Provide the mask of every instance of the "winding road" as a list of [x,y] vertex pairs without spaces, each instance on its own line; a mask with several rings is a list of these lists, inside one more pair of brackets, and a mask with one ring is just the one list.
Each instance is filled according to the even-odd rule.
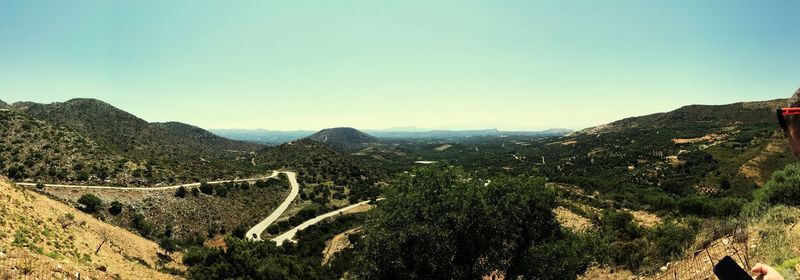
[[261,241],[261,235],[266,229],[271,224],[283,214],[294,200],[297,196],[299,192],[299,186],[296,179],[296,173],[288,171],[282,172],[288,176],[289,182],[291,186],[291,190],[289,195],[277,209],[272,212],[267,218],[260,222],[248,231],[245,236],[251,240]]
[[[287,175],[291,188],[290,194],[286,198],[269,216],[250,229],[246,234],[246,238],[250,240],[262,241],[261,234],[286,211],[291,204],[296,198],[299,193],[299,186],[296,173],[291,171],[274,171],[270,176],[247,179],[225,180],[205,182],[208,184],[220,184],[230,182],[252,182],[276,177],[279,173],[283,173]],[[272,239],[278,246],[282,245],[285,241],[296,242],[292,240],[297,233],[319,222],[352,209],[370,202],[371,201],[362,201],[315,217],[306,221],[294,228]],[[45,187],[54,188],[66,188],[89,189],[140,191],[155,191],[177,189],[181,187],[198,187],[202,183],[191,183],[171,186],[153,187],[122,187],[100,186],[74,185],[52,184],[44,184]],[[16,185],[26,187],[35,187],[37,183],[29,183],[17,182]]]
[[[294,228],[272,239],[278,246],[282,245],[286,241],[295,242],[297,241],[292,240],[297,233],[298,232],[308,228],[308,227],[326,219],[345,212],[352,209],[366,204],[370,202],[370,200],[367,200],[341,208],[337,210],[326,213],[313,218],[306,221]],[[379,201],[383,199],[378,199]]]
[[[122,187],[100,186],[69,185],[57,184],[44,184],[45,187],[62,188],[96,189],[115,190],[123,190],[146,191],[154,191],[176,189],[182,187],[198,187],[202,184],[198,182],[199,183],[180,184],[180,185],[157,187]],[[269,176],[264,177],[247,179],[225,180],[205,182],[208,184],[220,184],[230,182],[254,182],[258,180],[262,180],[276,177],[280,173],[277,171],[273,171],[273,173]],[[35,187],[37,183],[27,183],[17,182],[15,185],[27,187]]]

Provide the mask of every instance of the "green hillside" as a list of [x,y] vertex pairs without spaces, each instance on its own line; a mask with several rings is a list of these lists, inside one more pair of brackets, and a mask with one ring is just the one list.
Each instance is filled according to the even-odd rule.
[[[40,104],[29,102],[14,103],[15,110],[5,113],[4,120],[9,124],[1,128],[10,136],[4,140],[5,151],[10,153],[8,157],[23,165],[26,160],[32,162],[22,166],[26,171],[21,173],[17,169],[10,170],[22,175],[9,174],[10,165],[5,167],[6,174],[15,179],[40,180],[51,182],[90,182],[121,185],[150,185],[162,183],[193,182],[223,178],[250,176],[261,172],[252,163],[252,153],[264,146],[256,144],[231,140],[216,136],[200,128],[176,122],[162,123],[149,123],[131,114],[96,99],[73,99],[62,103]],[[77,144],[87,146],[92,148],[75,148]],[[57,151],[47,152],[51,147],[59,147]],[[25,133],[16,133],[14,129],[18,129]],[[28,133],[35,137],[22,137]],[[50,162],[40,162],[45,158]]]

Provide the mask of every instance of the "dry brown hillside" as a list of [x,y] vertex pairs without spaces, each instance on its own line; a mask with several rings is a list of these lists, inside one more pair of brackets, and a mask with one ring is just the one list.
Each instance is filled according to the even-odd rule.
[[80,274],[81,279],[173,279],[177,277],[157,271],[161,268],[168,267],[174,270],[185,270],[179,263],[180,255],[171,256],[176,260],[159,265],[158,259],[159,245],[118,227],[107,224],[45,196],[14,186],[4,177],[0,177],[0,279],[76,279],[75,274]]

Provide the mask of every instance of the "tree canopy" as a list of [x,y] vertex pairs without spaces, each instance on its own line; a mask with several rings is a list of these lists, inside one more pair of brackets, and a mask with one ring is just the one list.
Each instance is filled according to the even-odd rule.
[[[375,218],[368,222],[360,250],[355,275],[363,279],[478,279],[493,272],[505,273],[507,280],[522,276],[528,279],[573,279],[585,270],[589,260],[581,254],[582,246],[578,238],[561,229],[552,211],[556,204],[555,195],[545,187],[545,178],[507,177],[492,178],[491,182],[480,180],[457,168],[443,168],[431,167],[417,170],[396,180],[377,209]],[[552,274],[553,269],[567,274]]]

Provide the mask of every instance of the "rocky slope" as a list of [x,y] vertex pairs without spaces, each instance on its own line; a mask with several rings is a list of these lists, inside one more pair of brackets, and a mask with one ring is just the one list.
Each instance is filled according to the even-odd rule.
[[78,273],[82,279],[176,279],[173,275],[162,273],[158,269],[169,268],[173,271],[185,270],[180,263],[181,255],[171,255],[172,259],[178,262],[158,258],[160,250],[157,244],[118,227],[109,225],[59,202],[52,200],[45,196],[13,186],[4,178],[0,178],[0,279],[74,279]]
[[110,179],[121,182],[129,181],[123,174],[132,173],[139,166],[137,162],[126,162],[122,157],[108,153],[92,140],[71,130],[55,126],[43,121],[36,120],[24,114],[11,110],[9,111],[0,111],[0,154],[0,174],[4,174],[15,180],[44,180],[53,182],[58,181],[86,181],[93,177],[98,180],[105,180]]
[[[121,214],[114,215],[104,210],[97,214],[109,223],[135,231],[154,239],[160,238],[168,228],[172,238],[184,240],[200,237],[208,237],[220,233],[232,233],[237,227],[248,229],[270,214],[288,194],[288,185],[283,185],[276,179],[271,179],[266,187],[251,185],[244,190],[241,184],[232,185],[228,184],[214,185],[215,193],[210,195],[199,192],[193,194],[192,188],[188,188],[185,197],[175,197],[176,190],[142,191],[45,188],[46,193],[77,206],[78,199],[85,194],[97,195],[105,204],[104,209],[108,209],[111,203],[116,201],[122,204]],[[138,225],[133,222],[139,215],[141,219]],[[223,188],[225,193],[221,195]]]

